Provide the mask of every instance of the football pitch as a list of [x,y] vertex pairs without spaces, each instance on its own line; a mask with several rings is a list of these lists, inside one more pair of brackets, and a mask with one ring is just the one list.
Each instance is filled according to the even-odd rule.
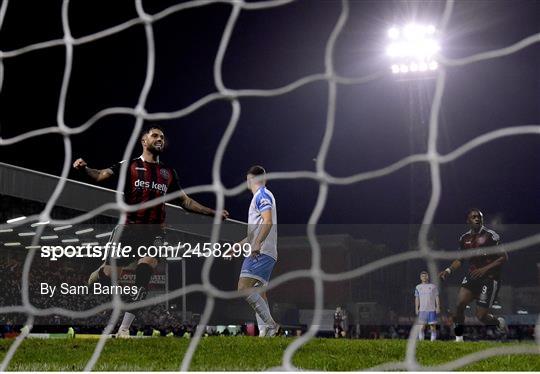
[[[293,359],[293,364],[302,369],[337,371],[359,370],[390,362],[401,361],[405,358],[406,340],[370,340],[314,339],[298,350]],[[203,371],[227,371],[231,370],[244,371],[249,370],[258,371],[280,366],[283,353],[286,348],[293,340],[289,338],[262,339],[251,337],[210,337],[203,338],[193,358],[190,370]],[[118,340],[114,339],[108,341],[94,369],[100,371],[166,371],[179,370],[182,358],[189,343],[188,339],[163,337],[159,338]],[[20,346],[8,368],[11,371],[81,371],[91,356],[97,340],[75,338],[43,340],[39,339],[28,339]],[[534,343],[467,342],[460,343],[440,341],[434,342],[419,342],[417,353],[419,363],[425,365],[439,365],[484,349],[522,345],[533,346]],[[470,371],[540,371],[540,349],[537,355],[511,355],[492,357],[461,369]],[[0,358],[4,357],[13,340],[0,340]]]

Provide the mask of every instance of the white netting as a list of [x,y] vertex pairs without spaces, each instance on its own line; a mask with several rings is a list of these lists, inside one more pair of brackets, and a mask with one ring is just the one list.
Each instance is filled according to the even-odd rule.
[[[232,112],[229,123],[216,152],[212,170],[213,184],[185,189],[187,193],[213,192],[217,199],[217,210],[223,209],[225,196],[234,196],[245,190],[243,184],[227,190],[222,183],[220,172],[224,153],[239,120],[241,107],[239,101],[240,97],[269,97],[285,94],[315,81],[325,81],[328,85],[328,101],[325,133],[316,158],[316,171],[276,172],[268,174],[268,180],[301,178],[316,180],[319,184],[318,198],[310,217],[307,232],[312,251],[312,265],[310,270],[293,271],[273,279],[268,287],[270,289],[295,278],[308,277],[313,278],[315,294],[315,311],[311,325],[306,334],[295,340],[288,346],[283,356],[282,369],[293,370],[292,357],[297,350],[314,336],[321,321],[323,305],[323,281],[332,282],[355,278],[389,265],[413,259],[426,259],[433,279],[437,279],[435,259],[453,259],[459,253],[434,251],[430,248],[427,238],[441,195],[440,165],[453,161],[479,146],[500,138],[524,134],[540,134],[540,124],[498,129],[480,136],[442,156],[437,150],[438,120],[446,79],[446,69],[509,55],[540,41],[540,33],[528,37],[508,47],[454,60],[441,56],[429,124],[428,151],[424,154],[412,155],[383,168],[342,178],[331,176],[325,171],[325,163],[334,128],[337,92],[339,85],[361,84],[378,79],[387,73],[382,71],[367,76],[351,78],[339,76],[334,69],[333,53],[336,41],[348,19],[349,1],[343,0],[340,14],[326,44],[325,71],[319,74],[307,76],[280,88],[269,90],[233,90],[224,85],[222,77],[222,63],[233,31],[241,11],[260,10],[287,5],[291,0],[248,2],[240,0],[223,1],[200,0],[175,5],[155,14],[146,13],[140,0],[135,1],[138,17],[108,29],[78,38],[71,35],[68,13],[69,0],[63,0],[62,17],[63,38],[30,45],[12,51],[0,51],[0,89],[4,78],[3,60],[41,49],[63,46],[67,52],[57,112],[57,124],[7,139],[0,139],[0,145],[9,145],[49,133],[57,133],[63,136],[65,155],[61,178],[43,211],[39,214],[13,224],[18,226],[35,220],[50,221],[51,226],[82,222],[109,209],[115,209],[124,213],[174,199],[179,194],[172,194],[138,206],[128,206],[123,201],[122,196],[127,168],[125,162],[122,166],[116,196],[116,203],[104,205],[73,219],[61,221],[51,219],[50,214],[64,187],[72,162],[71,136],[85,131],[102,118],[115,114],[127,114],[135,117],[135,126],[124,153],[124,160],[131,155],[145,120],[156,121],[183,117],[216,100],[230,101]],[[321,270],[321,250],[315,235],[315,228],[325,205],[329,185],[343,185],[357,183],[391,174],[408,165],[429,162],[432,186],[431,196],[418,237],[420,249],[391,256],[347,272],[331,274]],[[146,100],[153,81],[155,62],[153,23],[181,10],[207,6],[216,3],[228,3],[231,7],[231,13],[221,39],[214,64],[214,81],[217,91],[204,97],[184,108],[168,113],[148,113],[145,109]],[[79,127],[69,127],[64,120],[65,106],[72,68],[74,47],[116,34],[139,25],[144,27],[147,45],[147,60],[146,77],[135,108],[114,107],[100,111]],[[109,334],[116,324],[122,310],[129,310],[175,298],[191,292],[203,292],[207,295],[206,306],[195,334],[183,359],[180,369],[187,370],[213,309],[215,298],[230,299],[240,297],[239,292],[226,292],[216,289],[210,282],[210,270],[214,259],[208,257],[203,268],[201,285],[194,285],[136,304],[123,304],[118,295],[111,302],[86,311],[76,312],[59,308],[39,309],[31,305],[29,298],[29,272],[36,249],[31,249],[27,255],[23,270],[22,289],[22,306],[0,307],[0,313],[24,313],[28,315],[26,324],[31,326],[35,316],[56,314],[77,318],[87,317],[112,307],[113,312],[109,322],[84,370],[91,370],[97,362]],[[496,348],[475,353],[440,366],[427,368],[431,370],[453,370],[494,355],[528,353],[540,353],[538,347],[529,345]],[[372,369],[397,369],[420,370],[427,369],[416,362],[416,341],[417,331],[414,327],[410,333],[405,362],[385,364]],[[540,243],[539,234],[502,246],[507,251],[516,251]],[[5,370],[29,331],[24,331],[11,345],[1,365],[0,370]],[[444,31],[451,17],[454,1],[448,0],[438,28]],[[0,9],[0,29],[6,16],[9,0],[4,0]],[[219,235],[220,219],[215,217],[211,240],[215,242]],[[45,226],[39,226],[33,244],[37,244]],[[536,340],[540,344],[539,327],[537,323]],[[461,258],[474,256],[477,252],[471,251]]]

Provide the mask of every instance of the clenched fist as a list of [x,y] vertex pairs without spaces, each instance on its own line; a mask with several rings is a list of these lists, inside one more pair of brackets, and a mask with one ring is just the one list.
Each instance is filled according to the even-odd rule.
[[75,170],[80,170],[84,169],[87,165],[86,160],[85,162],[82,158],[78,158],[73,164],[73,168],[77,169]]

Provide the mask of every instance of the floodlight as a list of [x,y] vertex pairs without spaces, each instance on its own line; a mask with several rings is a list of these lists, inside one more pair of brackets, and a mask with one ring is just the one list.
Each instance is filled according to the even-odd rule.
[[34,232],[20,232],[22,233],[18,233],[18,236],[24,237],[25,236],[35,236],[36,233]]
[[27,218],[26,216],[21,216],[19,217],[13,218],[6,221],[8,224],[11,223],[12,223],[23,220]]
[[388,34],[389,38],[394,39],[396,39],[400,36],[400,32],[398,28],[394,27],[393,27],[388,30]]
[[61,226],[53,228],[54,231],[60,231],[71,228],[73,226],[71,225],[67,225],[65,226]]
[[49,240],[58,239],[58,236],[56,235],[44,235],[46,236],[41,236],[41,239],[44,240]]
[[409,23],[401,28],[394,26],[388,30],[387,34],[390,41],[386,48],[386,53],[391,61],[390,69],[393,74],[401,74],[416,73],[412,75],[422,74],[422,76],[428,75],[433,71],[437,70],[438,64],[435,60],[435,56],[440,52],[441,48],[439,41],[437,39],[437,31],[434,25],[424,25],[413,23]]
[[89,233],[94,231],[94,228],[86,228],[88,229],[79,230],[74,233],[77,235],[79,235]]
[[19,242],[7,242],[3,244],[5,245],[4,246],[8,247],[19,246],[22,244]]

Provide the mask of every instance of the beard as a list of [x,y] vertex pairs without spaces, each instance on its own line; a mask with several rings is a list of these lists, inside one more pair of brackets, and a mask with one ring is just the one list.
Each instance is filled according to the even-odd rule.
[[157,155],[161,154],[163,152],[164,146],[165,145],[161,145],[161,147],[157,147],[153,144],[149,146],[148,149],[152,154]]

